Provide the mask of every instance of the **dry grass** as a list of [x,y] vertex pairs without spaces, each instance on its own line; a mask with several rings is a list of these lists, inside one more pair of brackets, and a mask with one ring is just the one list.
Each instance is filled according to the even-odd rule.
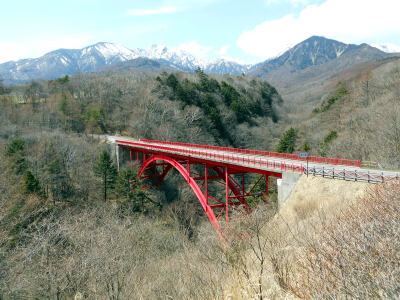
[[296,260],[292,262],[297,272],[293,272],[288,281],[288,285],[294,294],[306,299],[346,298],[367,299],[383,299],[400,297],[400,290],[398,280],[400,273],[400,239],[399,207],[400,201],[400,186],[398,182],[393,182],[387,184],[370,188],[365,196],[336,212],[315,216],[302,233],[296,240],[301,249],[296,256]]
[[[79,294],[86,299],[294,299],[395,298],[399,296],[398,282],[400,266],[399,222],[400,184],[395,182],[370,186],[367,190],[365,185],[319,178],[303,177],[286,204],[282,207],[280,213],[261,207],[256,209],[253,214],[245,216],[228,227],[227,236],[231,238],[231,247],[227,249],[222,248],[208,222],[198,226],[197,240],[191,242],[178,230],[179,226],[169,219],[150,219],[142,217],[133,220],[121,219],[107,206],[98,206],[96,211],[86,209],[73,216],[67,215],[60,219],[46,221],[36,228],[29,228],[33,231],[31,242],[14,250],[13,255],[4,261],[1,286],[2,296],[8,298],[28,297],[70,299]],[[321,198],[324,193],[335,196]]]
[[302,176],[291,194],[282,206],[280,210],[280,213],[284,219],[291,224],[295,224],[300,220],[305,219],[313,215],[317,211],[323,209],[327,210],[334,209],[345,206],[352,202],[356,199],[363,196],[368,186],[368,183],[363,183],[347,181],[342,181],[323,178],[310,176]]
[[[240,226],[243,231],[245,227],[252,237],[236,250],[237,259],[235,265],[237,277],[230,284],[227,295],[233,295],[233,299],[348,299],[394,298],[399,297],[398,279],[400,274],[399,212],[400,196],[400,184],[395,182],[367,187],[363,184],[359,185],[348,182],[339,183],[336,187],[322,179],[303,178],[289,201],[275,217],[270,218],[267,212],[259,210]],[[313,193],[308,196],[299,192],[299,188],[305,188],[315,179],[319,182],[313,182]],[[336,197],[322,199],[317,197],[322,191],[329,192],[336,191]],[[355,198],[356,193],[361,197]],[[265,258],[262,263],[260,257]]]

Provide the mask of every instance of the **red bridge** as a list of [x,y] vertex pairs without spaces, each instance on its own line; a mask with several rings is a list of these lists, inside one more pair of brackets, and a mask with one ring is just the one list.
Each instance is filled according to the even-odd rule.
[[[214,228],[219,232],[220,226],[219,220],[222,218],[227,222],[234,211],[239,209],[250,213],[248,201],[249,197],[268,195],[268,180],[270,176],[282,179],[284,184],[285,177],[304,174],[338,179],[370,182],[374,183],[400,177],[398,173],[388,172],[379,172],[360,169],[362,161],[311,156],[305,159],[296,154],[288,154],[263,151],[181,143],[149,140],[140,140],[118,137],[107,137],[107,139],[118,146],[129,150],[131,166],[135,159],[139,164],[140,168],[138,176],[146,179],[151,178],[155,186],[159,186],[164,180],[169,171],[174,168],[181,174],[191,188],[201,204],[206,214]],[[224,185],[225,194],[222,200],[217,194],[212,196],[209,188],[211,181],[219,182]],[[247,173],[258,174],[258,180],[250,186],[246,181]],[[264,190],[260,192],[260,184],[263,180]]]

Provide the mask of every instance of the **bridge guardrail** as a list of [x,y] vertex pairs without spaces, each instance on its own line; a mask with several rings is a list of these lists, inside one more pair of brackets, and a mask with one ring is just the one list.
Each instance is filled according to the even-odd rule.
[[307,161],[312,162],[329,164],[338,165],[342,165],[360,167],[361,165],[361,160],[354,160],[335,158],[331,158],[316,156],[309,156],[308,158],[300,157],[300,155],[296,154],[281,153],[268,151],[254,150],[236,148],[215,146],[195,144],[174,142],[166,141],[153,140],[141,139],[142,142],[147,143],[154,143],[170,145],[190,147],[197,148],[213,150],[227,151],[232,152],[253,155],[257,155],[273,157],[295,160]]
[[189,149],[191,150],[170,147],[162,146],[151,144],[140,143],[118,140],[116,140],[117,143],[122,144],[134,146],[143,150],[147,148],[167,151],[173,154],[187,154],[197,156],[201,158],[207,158],[216,160],[220,160],[224,162],[230,162],[252,165],[255,167],[259,166],[260,167],[284,171],[290,171],[300,173],[304,173],[305,169],[303,165],[294,163],[290,163],[279,161],[258,158],[250,157],[238,156],[226,154],[219,154],[211,152],[206,152],[197,150]]
[[392,180],[400,180],[400,175],[398,172],[394,175],[388,175],[381,172],[375,172],[355,170],[350,170],[335,168],[327,168],[323,167],[319,168],[313,167],[308,168],[304,170],[304,174],[323,177],[327,178],[348,180],[372,183],[383,183]]
[[314,166],[307,169],[304,165],[260,158],[230,155],[231,154],[218,154],[211,152],[189,149],[190,150],[171,147],[161,146],[152,144],[140,143],[118,140],[116,140],[117,143],[129,146],[133,146],[142,150],[160,150],[174,154],[178,154],[192,155],[201,158],[206,158],[228,162],[240,163],[248,167],[256,166],[283,171],[290,171],[328,178],[365,182],[374,183],[383,183],[395,179],[400,180],[400,175],[398,172],[394,175],[386,175],[382,172],[374,172],[359,170],[349,170],[337,168],[316,167]]

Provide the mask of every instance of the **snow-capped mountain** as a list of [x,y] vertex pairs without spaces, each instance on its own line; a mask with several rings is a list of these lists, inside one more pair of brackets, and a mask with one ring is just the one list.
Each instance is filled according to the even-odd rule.
[[160,45],[154,45],[149,48],[144,56],[150,59],[154,59],[156,60],[163,59],[169,62],[176,67],[182,70],[187,71],[192,71],[199,67],[204,69],[207,64],[206,62],[199,59],[193,55],[189,53],[179,49],[169,49],[168,47]]
[[291,48],[278,57],[268,60],[253,67],[253,70],[259,69],[264,73],[268,73],[283,67],[294,72],[302,70],[312,66],[323,64],[341,56],[343,54],[357,48],[357,45],[350,44],[346,44],[333,40],[317,36],[312,36]]
[[348,67],[354,64],[382,59],[390,55],[366,44],[357,45],[353,44],[347,44],[334,40],[319,36],[312,36],[291,48],[278,57],[266,61],[255,65],[251,69],[249,73],[250,76],[264,77],[270,79],[272,77],[286,77],[290,75],[312,67],[322,66],[328,63],[332,63],[330,70],[339,66],[343,69]]
[[[263,77],[269,76],[280,77],[299,72],[305,69],[336,61],[344,66],[362,62],[381,59],[391,55],[366,44],[356,45],[343,43],[322,37],[313,36],[289,49],[279,56],[255,65],[244,65],[229,59],[221,58],[210,61],[202,60],[191,54],[181,49],[175,49],[164,46],[154,45],[147,49],[129,49],[117,44],[103,42],[80,49],[59,49],[48,53],[41,57],[7,62],[0,65],[0,78],[5,80],[5,84],[14,84],[27,82],[40,79],[52,79],[73,74],[114,69],[119,70],[142,72],[180,71],[193,72],[199,67],[208,73],[239,75],[245,73],[250,76]],[[390,52],[398,50],[386,46],[385,51]]]
[[206,72],[222,74],[241,74],[247,70],[248,66],[223,59],[219,59],[214,61],[204,61],[197,58],[193,55],[180,49],[171,49],[165,46],[154,45],[147,49],[129,49],[120,45],[106,42],[102,42],[80,49],[61,49],[50,52],[41,57],[37,58],[6,62],[0,65],[0,78],[2,78],[8,83],[20,83],[40,79],[51,79],[67,75],[86,72],[94,72],[105,67],[112,68],[113,64],[118,64],[120,69],[122,63],[141,58],[145,58],[156,61],[159,64],[178,71],[193,71],[200,67]]

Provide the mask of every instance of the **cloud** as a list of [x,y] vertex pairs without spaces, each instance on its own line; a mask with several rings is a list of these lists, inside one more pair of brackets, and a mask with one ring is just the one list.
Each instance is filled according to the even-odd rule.
[[[24,58],[38,57],[48,52],[61,48],[81,48],[87,45],[91,40],[91,38],[87,36],[63,36],[57,37],[51,36],[34,36],[24,40],[24,42],[10,43],[0,43],[0,63],[12,60],[16,60]],[[36,47],[32,47],[33,44]]]
[[[142,25],[132,26],[124,28],[119,29],[119,34],[123,34],[124,36],[133,37],[156,32],[161,31],[167,28],[168,28],[168,24],[156,23],[148,25]],[[111,39],[115,36],[115,32],[113,31],[107,31],[107,36]]]
[[250,31],[243,32],[237,40],[237,45],[243,50],[249,54],[266,59],[277,55],[305,39],[313,35],[320,35],[331,38],[350,43],[359,43],[363,42],[372,43],[376,41],[382,42],[385,37],[389,39],[398,36],[400,32],[400,20],[398,13],[400,10],[400,1],[396,0],[382,0],[378,1],[366,0],[328,0],[319,5],[310,5],[306,7],[297,15],[290,14],[278,19],[264,22],[258,25]]
[[155,15],[170,14],[178,12],[182,10],[182,8],[171,6],[165,6],[167,7],[162,7],[154,9],[138,9],[130,10],[127,15],[130,16],[146,16]]
[[218,58],[224,59],[224,60],[233,62],[244,65],[247,63],[242,60],[228,56],[224,56],[224,55]]
[[370,45],[374,47],[375,47],[385,52],[390,53],[400,53],[400,46],[393,44],[389,43],[379,44],[374,43]]
[[[171,14],[179,12],[193,8],[197,8],[200,6],[204,6],[212,4],[216,2],[223,1],[221,0],[164,0],[161,7],[153,9],[136,9],[130,10],[127,14],[127,16],[149,16],[156,15]],[[305,1],[303,0],[294,0],[297,1]]]
[[307,5],[312,1],[310,0],[276,0],[265,0],[265,2],[267,5],[271,5],[284,2],[290,3],[292,5],[296,7],[302,5],[302,6]]
[[165,0],[164,2],[165,4],[174,5],[181,7],[192,7],[205,6],[219,2],[223,1],[225,0]]
[[22,44],[12,43],[0,43],[0,63],[6,62],[7,61],[16,60],[23,56],[25,52],[24,46]]
[[220,48],[214,51],[215,54],[220,56],[225,55],[228,51],[230,47],[229,45],[224,45],[226,46],[223,46]]
[[207,58],[212,50],[214,49],[211,47],[201,45],[196,41],[192,41],[190,42],[184,43],[178,46],[177,49],[182,50],[186,52],[190,53],[195,56],[201,58]]
[[308,5],[310,2],[310,0],[289,0],[289,4],[290,3],[295,6],[304,5]]

